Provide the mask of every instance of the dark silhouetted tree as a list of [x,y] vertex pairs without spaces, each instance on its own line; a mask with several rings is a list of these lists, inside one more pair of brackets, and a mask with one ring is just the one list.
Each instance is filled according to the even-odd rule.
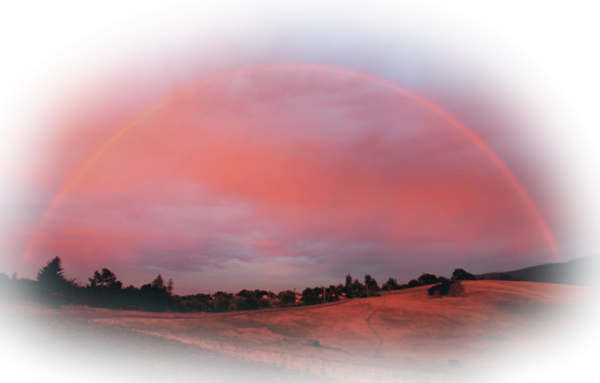
[[167,291],[166,288],[164,281],[160,273],[151,283],[151,286],[156,289],[161,290]]
[[376,280],[369,274],[368,274],[364,276],[365,286],[367,296],[379,296],[379,287]]
[[259,308],[269,308],[271,305],[271,303],[269,299],[267,298],[262,298],[258,300],[258,304]]
[[38,286],[40,294],[39,297],[41,300],[52,304],[58,306],[72,301],[78,288],[75,280],[68,280],[63,276],[64,272],[61,259],[57,256],[51,260],[38,272],[37,277]]
[[332,289],[332,293],[336,295],[339,298],[344,292],[344,285],[340,283],[336,286],[331,288]]
[[435,284],[439,282],[439,280],[435,275],[431,274],[423,273],[418,279],[419,283],[422,285],[426,285]]
[[156,288],[150,284],[146,284],[141,287],[139,293],[139,301],[144,311],[158,312],[165,311],[168,306],[168,298],[166,290]]
[[228,308],[228,311],[240,311],[244,310],[244,306],[246,299],[244,296],[240,296],[234,293],[230,300],[230,304]]
[[399,286],[396,279],[390,277],[387,282],[386,282],[382,285],[382,289],[385,290],[397,290]]
[[14,284],[8,276],[9,275],[3,274],[5,273],[0,273],[0,298],[4,298],[5,299],[11,297],[14,289]]
[[370,293],[369,288],[372,281],[372,277],[368,274],[366,274],[364,278],[364,283],[366,290],[367,297],[371,294],[372,296],[372,290]]
[[326,302],[332,302],[339,301],[339,295],[335,292],[337,291],[337,287],[333,285],[330,285],[329,287],[325,289],[325,297]]
[[120,295],[121,307],[126,309],[139,311],[143,310],[142,302],[140,298],[141,292],[140,294],[140,289],[132,285],[131,285],[126,288],[122,289]]
[[231,299],[226,297],[221,297],[216,299],[212,302],[213,310],[216,312],[224,312],[228,310],[230,306],[230,303]]
[[260,294],[260,291],[250,291],[244,289],[239,292],[236,296],[237,301],[236,306],[237,304],[237,311],[244,310],[254,310],[258,309],[258,301],[257,292]]
[[347,287],[345,289],[346,297],[349,298],[357,298],[366,297],[367,295],[366,291],[366,287],[357,280],[359,279],[355,279],[354,282]]
[[173,295],[172,299],[171,310],[181,312],[197,312],[208,311],[210,307],[211,296],[207,294],[196,294],[194,295],[183,296]]
[[126,301],[125,297],[120,295],[122,288],[122,284],[110,270],[103,268],[101,272],[95,271],[93,277],[88,279],[90,283],[88,291],[85,299],[90,306],[100,307],[119,308],[127,304],[123,301]]
[[308,287],[302,291],[302,301],[307,305],[313,305],[318,303],[318,293],[315,293],[314,289],[309,287]]
[[51,260],[41,269],[39,271],[37,275],[37,280],[42,290],[52,293],[58,293],[62,292],[67,281],[63,274],[64,272],[62,265],[61,259],[57,256]]
[[287,290],[279,293],[279,299],[283,307],[293,305],[296,301],[296,296],[294,292],[289,290]]
[[463,269],[455,269],[452,276],[452,279],[456,281],[463,281],[476,280],[476,278],[474,275],[467,272]]

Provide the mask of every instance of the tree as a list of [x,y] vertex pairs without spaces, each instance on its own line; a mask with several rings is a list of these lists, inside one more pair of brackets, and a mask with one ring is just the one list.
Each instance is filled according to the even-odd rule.
[[271,303],[269,299],[267,298],[261,298],[260,300],[259,298],[258,304],[259,308],[267,308],[271,306]]
[[120,295],[122,288],[122,282],[118,281],[114,273],[104,267],[101,272],[95,271],[93,277],[94,278],[88,278],[90,285],[88,286],[89,290],[84,292],[85,302],[86,300],[90,306],[116,308],[125,305],[126,298],[119,299],[118,295]]
[[330,286],[330,288],[333,294],[334,294],[339,298],[344,292],[344,285],[341,284],[341,283],[336,286]]
[[64,272],[61,259],[57,256],[51,260],[41,269],[39,271],[37,275],[37,280],[42,291],[50,293],[64,294],[70,290],[70,288],[75,287],[75,282],[67,280],[64,276]]
[[231,297],[232,299],[232,294],[227,294],[229,293],[218,291],[220,292],[215,293],[211,302],[212,310],[216,312],[223,312],[228,310],[230,305]]
[[369,274],[368,274],[364,277],[366,292],[367,296],[379,296],[379,287],[376,280]]
[[396,279],[390,277],[387,282],[383,285],[382,284],[382,289],[385,290],[397,290],[399,286]]
[[161,288],[157,285],[151,283],[141,286],[139,294],[139,300],[144,311],[160,312],[166,310],[169,304],[169,297],[164,286]]
[[167,282],[166,290],[169,295],[172,295],[173,290],[174,286],[172,279],[169,279],[168,284]]
[[122,289],[122,284],[117,278],[114,273],[107,269],[103,268],[101,273],[95,270],[93,278],[87,278],[90,282],[90,287],[93,289],[101,289],[105,290],[118,291]]
[[78,287],[75,280],[68,280],[63,276],[64,272],[61,259],[57,256],[48,262],[37,274],[37,279],[39,290],[42,295],[40,297],[42,300],[58,306],[73,300],[73,294],[77,291]]
[[453,273],[452,277],[455,281],[472,280],[476,280],[476,278],[474,275],[467,272],[463,269],[455,269]]
[[346,289],[346,297],[349,298],[356,298],[365,297],[367,296],[366,291],[366,289],[364,285],[360,283],[358,279],[355,279],[353,283],[349,285]]
[[325,288],[325,296],[324,300],[327,302],[332,302],[339,301],[339,295],[335,292],[337,291],[337,287],[333,285],[331,285],[327,288]]
[[233,312],[244,310],[245,303],[246,299],[244,296],[241,296],[234,294],[230,300],[230,304],[228,308],[228,311],[235,311]]
[[166,287],[163,279],[160,273],[151,283],[151,286],[156,289],[165,291],[166,292],[167,291],[167,287]]
[[13,286],[13,284],[10,278],[6,274],[2,273],[0,273],[0,297],[8,297],[12,291],[10,291]]
[[140,289],[132,285],[131,285],[121,290],[120,296],[121,298],[121,307],[127,309],[140,311],[144,309],[140,299]]
[[431,274],[423,273],[418,279],[419,283],[422,285],[426,285],[435,284],[439,282],[438,278],[435,275]]
[[257,291],[260,295],[260,290],[251,291],[244,289],[237,294],[233,296],[234,302],[234,306],[238,311],[243,310],[255,310],[259,308],[259,304],[257,295]]
[[349,273],[346,277],[345,283],[345,287],[348,287],[351,283],[352,285],[352,278],[350,274]]
[[279,298],[282,305],[283,306],[293,305],[296,301],[296,297],[294,292],[289,290],[287,290],[279,293]]
[[302,301],[307,305],[313,305],[318,303],[318,293],[315,293],[315,289],[308,287],[302,291]]
[[369,285],[371,284],[372,278],[369,274],[366,274],[364,278],[364,284],[366,288],[366,292],[368,298],[369,295]]

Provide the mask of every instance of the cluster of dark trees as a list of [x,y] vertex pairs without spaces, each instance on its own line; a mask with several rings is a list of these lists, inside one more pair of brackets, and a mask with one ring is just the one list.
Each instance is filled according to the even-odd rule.
[[93,278],[88,278],[89,284],[82,286],[72,279],[66,279],[60,257],[55,257],[39,270],[36,280],[20,278],[15,274],[10,278],[5,274],[0,274],[0,298],[17,299],[30,299],[58,306],[65,304],[84,305],[92,307],[159,312],[165,311],[186,312],[220,312],[254,310],[272,307],[284,307],[300,305],[312,305],[349,299],[379,296],[381,291],[390,291],[440,283],[447,284],[453,281],[476,280],[475,276],[461,269],[455,270],[451,279],[423,273],[417,280],[413,279],[407,284],[399,285],[395,278],[391,278],[380,287],[375,279],[369,274],[365,275],[363,283],[347,274],[344,284],[326,286],[308,287],[300,294],[290,290],[284,290],[277,294],[263,290],[242,290],[235,294],[220,291],[214,294],[198,294],[181,296],[173,294],[173,280],[165,281],[160,274],[151,282],[138,288],[131,285],[125,288],[112,271],[105,269],[94,272]]
[[50,261],[38,272],[36,280],[17,278],[16,274],[10,279],[4,274],[0,274],[0,295],[6,298],[30,299],[58,306],[65,304],[86,305],[92,307],[154,311],[165,311],[171,303],[173,283],[170,279],[166,284],[160,274],[150,283],[138,288],[131,286],[123,288],[122,284],[110,270],[104,269],[95,272],[88,285],[80,286],[76,281],[65,278],[60,258],[56,257]]
[[472,280],[477,280],[476,276],[467,272],[463,269],[455,269],[451,279],[446,278],[442,276],[437,276],[432,274],[424,273],[417,279],[413,279],[406,284],[399,285],[395,278],[389,278],[387,282],[382,286],[382,290],[388,291],[395,290],[399,290],[429,285],[440,284],[448,285],[453,282],[456,282]]

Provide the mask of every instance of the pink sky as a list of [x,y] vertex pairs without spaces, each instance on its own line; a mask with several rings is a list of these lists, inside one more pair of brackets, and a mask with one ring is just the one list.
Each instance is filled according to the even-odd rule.
[[[536,70],[509,47],[483,31],[413,7],[375,1],[337,1],[253,2],[225,1],[169,9],[123,23],[64,52],[29,79],[0,120],[0,271],[31,278],[54,255],[62,257],[66,276],[86,283],[96,269],[110,268],[125,285],[147,284],[159,273],[174,280],[176,294],[262,288],[272,290],[341,283],[347,273],[361,280],[368,272],[381,283],[393,276],[403,283],[426,272],[449,277],[456,267],[475,273],[509,270],[599,253],[597,212],[598,192],[589,156],[566,112]],[[555,254],[531,207],[490,156],[492,152],[518,181],[556,242],[561,255]],[[251,72],[252,67],[300,64],[339,68],[340,73],[297,69]],[[485,145],[478,146],[439,111],[454,117]],[[238,70],[238,76],[217,77]],[[348,76],[347,72],[363,73],[364,77]]]

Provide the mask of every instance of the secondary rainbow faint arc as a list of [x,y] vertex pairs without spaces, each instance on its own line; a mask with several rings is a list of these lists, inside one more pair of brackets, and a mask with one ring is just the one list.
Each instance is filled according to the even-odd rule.
[[233,71],[209,77],[175,92],[153,105],[137,116],[108,139],[102,143],[74,174],[64,182],[60,190],[40,219],[37,230],[24,253],[24,259],[28,260],[39,239],[39,230],[46,222],[67,194],[80,180],[106,151],[123,136],[153,114],[178,99],[216,82],[241,75],[265,72],[297,70],[336,74],[360,79],[387,88],[407,97],[420,104],[441,117],[457,129],[490,159],[513,186],[533,215],[543,235],[551,248],[554,255],[560,259],[560,251],[552,234],[541,214],[529,195],[513,173],[487,144],[464,124],[451,114],[427,99],[395,84],[370,75],[345,69],[321,65],[305,64],[278,64]]

